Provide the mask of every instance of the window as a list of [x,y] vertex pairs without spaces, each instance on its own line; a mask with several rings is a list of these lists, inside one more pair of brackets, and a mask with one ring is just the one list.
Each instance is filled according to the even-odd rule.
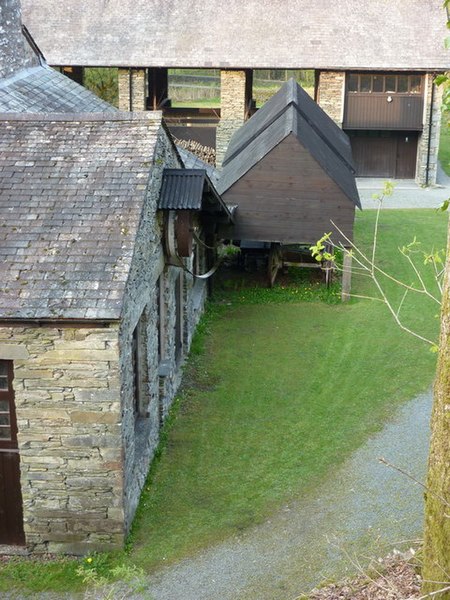
[[13,375],[13,362],[8,360],[0,360],[0,446],[14,447],[16,443],[16,431],[14,405],[14,394],[12,385]]
[[131,349],[131,355],[133,378],[133,410],[135,419],[147,416],[149,399],[148,394],[147,350],[147,336],[146,323],[147,321],[145,313],[143,313],[132,334]]
[[348,78],[348,91],[353,92],[358,92],[359,78],[359,76],[354,74],[350,74]]
[[400,93],[407,93],[408,91],[408,81],[409,77],[406,75],[401,75],[398,77],[397,88],[397,92]]
[[415,76],[410,76],[410,93],[421,93],[421,87],[422,79],[420,76],[414,75]]
[[374,75],[372,79],[372,90],[374,93],[383,92],[384,90],[384,76],[380,75]]
[[361,75],[360,80],[360,91],[363,92],[371,92],[372,90],[372,76],[370,75]]
[[378,94],[384,93],[387,94],[419,94],[422,90],[422,75],[397,74],[393,73],[389,74],[369,73],[352,73],[347,75],[347,91],[351,93]]
[[183,312],[184,308],[183,303],[183,273],[181,270],[175,282],[175,313],[175,355],[177,362],[181,359],[183,351]]

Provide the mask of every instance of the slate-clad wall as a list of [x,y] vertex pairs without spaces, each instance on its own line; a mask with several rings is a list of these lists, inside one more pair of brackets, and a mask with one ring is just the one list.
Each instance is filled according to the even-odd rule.
[[7,344],[27,352],[28,358],[14,360],[14,384],[18,429],[25,534],[28,547],[34,552],[63,552],[79,554],[114,547],[120,547],[124,540],[122,481],[123,457],[121,445],[121,425],[118,329],[115,325],[108,328],[40,327],[28,325],[21,327],[4,327],[0,329],[0,342],[2,346],[2,358],[8,358]]

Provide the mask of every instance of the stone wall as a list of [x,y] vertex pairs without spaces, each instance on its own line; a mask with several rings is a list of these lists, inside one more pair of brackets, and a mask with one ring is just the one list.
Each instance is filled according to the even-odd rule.
[[[156,147],[149,190],[136,242],[132,264],[127,286],[120,329],[120,367],[122,374],[122,402],[123,446],[125,450],[124,480],[125,484],[125,518],[126,530],[130,527],[144,482],[159,439],[160,424],[166,416],[180,382],[181,372],[174,345],[175,301],[175,280],[181,271],[179,267],[165,267],[162,240],[162,215],[156,211],[164,168],[176,168],[182,166],[165,131],[161,129]],[[134,377],[132,355],[133,332],[141,318],[145,330],[142,341],[147,373],[145,384],[145,408],[140,415],[136,415],[134,409]],[[160,363],[164,361],[164,372],[161,376]]]
[[142,111],[146,110],[147,89],[147,73],[145,69],[134,68],[128,69],[118,68],[118,96],[119,110],[126,111]]
[[9,76],[24,67],[30,66],[34,64],[38,64],[37,57],[26,49],[25,42],[21,29],[21,10],[19,0],[2,0],[0,3],[0,78]]
[[[14,359],[14,384],[18,429],[25,534],[27,546],[34,552],[64,552],[77,554],[121,546],[124,542],[121,430],[118,331],[117,325],[108,328],[40,327],[30,326],[0,328],[0,341],[2,345],[2,359],[15,358],[14,350],[18,345],[28,353],[28,358]],[[12,352],[8,354],[9,344]]]
[[318,92],[317,102],[321,107],[336,123],[340,127],[342,127],[345,92],[345,72],[341,71],[320,71],[319,75]]
[[216,139],[216,166],[221,167],[230,140],[234,132],[238,130],[243,124],[245,120],[246,106],[246,79],[247,75],[246,71],[232,70],[221,70],[221,118],[217,128]]
[[[425,77],[424,109],[423,130],[419,136],[417,152],[416,182],[420,185],[435,185],[436,183],[441,120],[442,86],[437,86],[433,84],[433,78],[429,73]],[[430,112],[432,92],[432,88],[434,88],[433,95],[432,117],[431,138],[430,149],[428,158],[428,145],[430,137]],[[427,162],[428,164],[428,181],[427,178]]]

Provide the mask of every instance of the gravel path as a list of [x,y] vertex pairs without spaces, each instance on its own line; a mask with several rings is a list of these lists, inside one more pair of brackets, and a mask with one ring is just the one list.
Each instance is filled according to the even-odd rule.
[[[450,195],[450,179],[439,165],[438,170],[437,185],[433,187],[423,188],[419,187],[413,180],[392,180],[395,185],[394,194],[383,201],[383,208],[438,208]],[[360,195],[362,207],[364,209],[377,208],[378,202],[372,199],[372,194],[380,192],[383,186],[384,179],[361,178],[357,178],[357,185]]]
[[385,555],[395,544],[420,537],[423,514],[423,496],[421,488],[395,471],[379,463],[377,459],[382,456],[422,481],[425,472],[431,399],[430,392],[417,397],[401,408],[395,418],[361,448],[310,497],[284,507],[264,524],[247,530],[243,535],[230,539],[191,558],[164,569],[151,578],[149,590],[154,600],[287,600],[295,598],[330,576],[334,578],[355,570],[348,556],[364,556]]

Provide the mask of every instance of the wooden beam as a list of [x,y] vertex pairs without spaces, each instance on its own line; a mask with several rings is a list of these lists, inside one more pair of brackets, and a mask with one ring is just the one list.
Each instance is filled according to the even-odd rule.
[[351,269],[352,263],[352,256],[348,252],[344,252],[343,263],[342,285],[342,289],[341,298],[343,302],[350,300],[351,284],[351,277],[352,273]]

